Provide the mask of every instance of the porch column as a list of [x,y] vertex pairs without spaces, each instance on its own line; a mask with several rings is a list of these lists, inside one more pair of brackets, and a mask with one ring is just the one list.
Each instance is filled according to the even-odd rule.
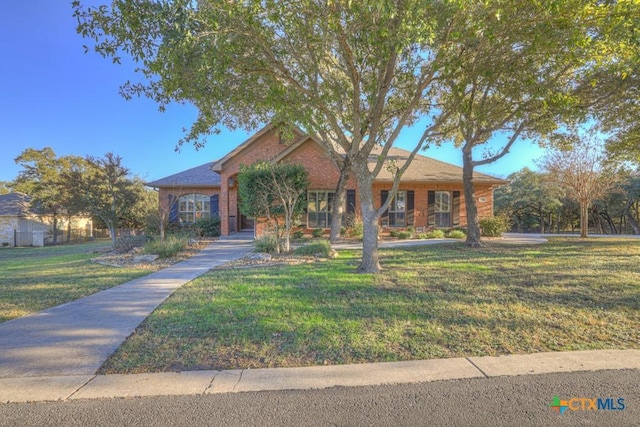
[[226,236],[230,234],[229,225],[229,189],[228,180],[229,176],[225,173],[221,173],[220,198],[220,203],[219,207],[220,211],[220,215],[221,235]]

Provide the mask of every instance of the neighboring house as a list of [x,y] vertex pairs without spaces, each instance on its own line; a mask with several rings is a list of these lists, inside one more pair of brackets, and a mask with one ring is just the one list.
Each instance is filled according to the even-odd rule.
[[[243,229],[256,229],[256,235],[262,235],[263,222],[254,225],[254,219],[244,217],[239,210],[237,180],[240,165],[249,165],[259,160],[284,161],[303,165],[308,172],[310,184],[307,194],[307,208],[302,221],[303,229],[330,228],[332,199],[339,176],[339,171],[315,138],[298,130],[292,143],[285,144],[269,124],[221,159],[146,184],[159,189],[160,206],[172,222],[188,223],[202,216],[219,215],[221,222],[221,234],[225,235]],[[396,197],[381,220],[382,229],[405,228],[411,226],[417,229],[466,227],[466,214],[462,183],[462,168],[427,157],[418,155],[404,174]],[[474,180],[479,216],[484,217],[493,215],[493,189],[507,182],[485,174],[475,173]],[[375,203],[378,208],[387,198],[393,182],[392,173],[384,167],[373,184]],[[353,177],[347,184],[346,213],[358,214],[360,200]],[[393,147],[389,152],[388,161],[402,164],[410,152]]]
[[[52,240],[52,226],[53,218],[49,215],[37,214],[31,203],[31,198],[27,195],[20,193],[11,193],[0,196],[0,246],[43,246],[46,240]],[[70,219],[61,214],[58,218],[58,229],[60,233],[67,230],[70,220],[72,229],[86,236],[91,236],[92,224],[91,218],[86,216],[77,216]]]

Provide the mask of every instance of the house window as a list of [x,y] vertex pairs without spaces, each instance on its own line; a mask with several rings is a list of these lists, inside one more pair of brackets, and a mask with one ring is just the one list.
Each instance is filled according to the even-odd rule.
[[210,215],[210,197],[200,194],[187,194],[178,198],[178,208],[179,218],[181,223],[193,223],[199,219],[204,218],[208,218]]
[[388,212],[389,220],[389,227],[402,227],[406,225],[406,191],[398,191],[396,195],[390,204]]
[[331,226],[332,212],[332,208],[334,196],[334,191],[326,191],[323,190],[319,191],[308,191],[307,198],[307,228],[328,228]]
[[449,227],[451,224],[451,198],[449,192],[439,191],[435,191],[435,227]]

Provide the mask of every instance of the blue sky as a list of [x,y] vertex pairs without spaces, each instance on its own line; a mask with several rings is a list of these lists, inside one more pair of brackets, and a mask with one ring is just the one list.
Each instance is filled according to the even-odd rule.
[[[0,181],[14,180],[19,170],[14,160],[24,149],[51,146],[57,155],[101,156],[108,152],[120,155],[125,166],[148,182],[221,157],[250,136],[246,131],[230,131],[210,137],[204,149],[196,150],[190,146],[183,146],[179,152],[175,151],[176,144],[196,117],[196,110],[190,105],[172,105],[162,114],[154,102],[141,98],[127,101],[118,94],[119,86],[128,80],[137,81],[132,64],[116,65],[94,53],[84,54],[84,41],[75,31],[76,25],[69,0],[20,0],[0,2],[0,15],[4,18],[0,30],[0,56],[3,64],[0,68]],[[503,177],[526,166],[535,167],[532,160],[542,155],[542,150],[522,141],[504,158],[479,170]],[[447,145],[437,149],[430,149],[423,154],[461,166],[461,158],[458,151]],[[404,131],[397,146],[408,149],[420,134],[420,129]]]

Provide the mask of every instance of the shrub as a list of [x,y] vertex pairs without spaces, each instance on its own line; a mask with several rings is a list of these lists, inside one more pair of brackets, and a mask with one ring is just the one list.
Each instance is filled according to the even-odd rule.
[[500,237],[503,233],[507,231],[509,227],[509,221],[507,217],[503,216],[494,216],[492,217],[482,218],[480,221],[481,232],[482,236],[491,237]]
[[304,256],[315,256],[319,255],[323,257],[328,257],[331,250],[330,243],[326,240],[318,240],[305,245],[298,248],[294,250],[294,254]]
[[220,235],[220,219],[217,215],[209,218],[202,218],[197,220],[193,225],[193,230],[197,236],[210,237],[216,237]]
[[347,217],[347,224],[345,234],[347,237],[360,238],[364,235],[364,226],[361,218],[352,214]]
[[153,240],[144,245],[144,252],[148,254],[157,254],[161,258],[168,258],[174,256],[179,252],[186,247],[189,241],[189,235],[185,234],[174,234],[166,237],[165,241],[157,240]]
[[397,238],[402,240],[411,238],[412,237],[412,233],[408,231],[399,231],[401,232],[397,232],[396,235]]
[[398,232],[398,231],[392,229],[390,230],[389,231],[389,236],[395,238],[397,238]]
[[270,253],[276,253],[278,250],[278,245],[277,241],[275,237],[271,235],[265,235],[265,236],[258,238],[254,241],[254,247],[257,252]]
[[451,230],[447,233],[447,237],[457,239],[461,239],[466,237],[466,234],[461,230],[453,229],[455,230]]
[[435,229],[426,233],[426,238],[429,239],[440,239],[445,237],[445,235],[444,231],[439,229]]
[[131,236],[121,237],[116,240],[114,248],[115,252],[122,253],[128,252],[137,247],[143,247],[152,239],[148,236],[144,235],[138,236]]
[[322,237],[324,232],[325,231],[321,228],[317,228],[312,231],[312,236],[316,238]]
[[427,233],[421,233],[417,235],[417,238],[420,239],[428,239],[428,237]]
[[304,232],[302,230],[298,230],[293,233],[293,238],[296,239],[302,239],[304,236]]

